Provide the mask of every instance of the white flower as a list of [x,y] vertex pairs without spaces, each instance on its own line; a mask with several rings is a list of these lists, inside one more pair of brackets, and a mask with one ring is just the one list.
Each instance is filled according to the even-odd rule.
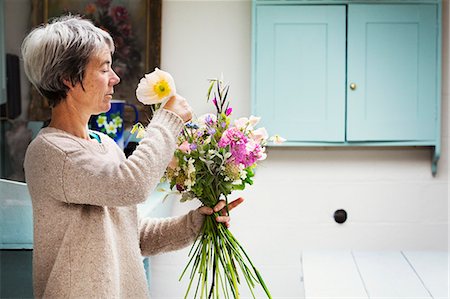
[[275,136],[272,136],[269,140],[273,142],[275,144],[281,144],[286,141],[286,139],[278,135],[273,135]]
[[209,144],[211,141],[211,136],[209,136],[204,140],[203,145]]
[[253,128],[257,125],[255,124],[258,124],[261,118],[262,117],[258,117],[251,115],[249,119],[249,126]]
[[112,120],[118,128],[121,128],[123,123],[123,119],[119,116],[117,116]]
[[261,150],[261,157],[257,160],[260,161],[265,160],[267,158],[267,154],[265,152],[266,148],[264,147],[262,147]]
[[136,133],[136,138],[140,139],[144,138],[146,130],[145,132],[145,129],[139,129],[137,135]]
[[242,129],[246,128],[246,127],[249,123],[249,119],[245,117],[241,117],[241,118],[235,120],[234,123],[235,127],[241,130]]
[[112,121],[111,121],[105,125],[106,133],[108,134],[112,134],[110,133],[116,134],[117,132],[117,128],[116,124]]
[[140,81],[136,90],[136,96],[139,101],[146,105],[157,104],[161,103],[173,96],[176,92],[175,82],[173,78],[170,74],[159,69],[155,68],[153,72],[145,75]]
[[235,119],[234,126],[241,130],[246,129],[253,129],[259,122],[261,118],[252,115],[250,118],[242,117],[236,120]]
[[268,134],[266,129],[264,128],[259,128],[252,131],[250,131],[249,135],[255,142],[260,143],[265,142],[268,138]]
[[137,132],[136,137],[136,138],[141,139],[145,136],[145,127],[140,123],[136,123],[138,124],[133,125],[132,130],[131,128],[130,134],[135,134],[133,133]]
[[105,126],[107,123],[107,117],[104,115],[99,115],[97,118],[97,125],[100,127]]
[[245,180],[247,177],[247,173],[242,166],[241,168],[240,166],[240,171],[239,175],[242,180]]
[[188,164],[187,173],[190,177],[191,174],[195,172],[195,165],[194,167],[195,160],[192,158],[191,158],[188,160]]

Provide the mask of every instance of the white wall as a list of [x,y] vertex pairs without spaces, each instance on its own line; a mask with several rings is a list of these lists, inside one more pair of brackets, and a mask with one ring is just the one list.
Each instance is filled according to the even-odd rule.
[[[431,175],[431,151],[427,149],[403,148],[399,149],[385,148],[380,149],[364,148],[342,149],[318,148],[313,149],[301,148],[269,149],[267,160],[260,164],[253,186],[235,196],[243,196],[247,201],[233,212],[232,230],[245,246],[255,262],[268,277],[269,285],[278,292],[275,297],[295,297],[299,294],[300,276],[298,275],[301,250],[314,248],[323,249],[352,249],[375,250],[402,249],[448,249],[448,171],[449,59],[448,37],[449,33],[449,0],[443,0],[443,31],[442,153],[436,178]],[[184,1],[164,0],[163,4],[162,67],[174,75],[179,92],[186,97],[199,115],[213,109],[205,103],[206,79],[223,73],[226,81],[230,82],[232,103],[236,117],[250,114],[251,36],[251,1]],[[187,259],[187,249],[179,252],[157,256],[152,259],[152,298],[180,298],[184,287],[177,280]],[[333,221],[333,212],[339,208],[346,209],[349,217],[346,223],[339,225]],[[196,205],[190,205],[175,203],[172,211],[175,216]],[[282,279],[273,277],[274,273],[284,273]]]

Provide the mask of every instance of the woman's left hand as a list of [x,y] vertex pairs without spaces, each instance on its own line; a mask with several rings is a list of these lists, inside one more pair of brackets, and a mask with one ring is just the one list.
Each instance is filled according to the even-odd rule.
[[[216,221],[219,222],[224,223],[225,226],[228,227],[230,226],[230,217],[227,213],[226,204],[225,200],[221,200],[212,208],[204,206],[199,208],[199,212],[204,215],[211,215],[214,213],[218,213],[222,216],[216,216]],[[244,199],[240,197],[228,203],[228,211],[229,211],[233,209],[242,203]]]

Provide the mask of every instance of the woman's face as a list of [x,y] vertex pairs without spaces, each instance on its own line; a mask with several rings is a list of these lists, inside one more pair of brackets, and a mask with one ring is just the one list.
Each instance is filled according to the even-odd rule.
[[113,96],[114,91],[113,87],[120,82],[120,79],[112,69],[112,59],[109,47],[106,46],[93,55],[86,67],[83,83],[84,91],[80,83],[79,83],[70,90],[72,96],[80,109],[89,115],[93,115],[109,111],[111,106],[110,102]]

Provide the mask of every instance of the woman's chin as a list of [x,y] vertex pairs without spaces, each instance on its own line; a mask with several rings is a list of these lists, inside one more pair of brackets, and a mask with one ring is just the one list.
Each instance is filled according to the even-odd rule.
[[111,108],[111,103],[108,99],[107,103],[105,100],[104,104],[103,102],[99,110],[102,110],[98,113],[104,113],[108,112]]

